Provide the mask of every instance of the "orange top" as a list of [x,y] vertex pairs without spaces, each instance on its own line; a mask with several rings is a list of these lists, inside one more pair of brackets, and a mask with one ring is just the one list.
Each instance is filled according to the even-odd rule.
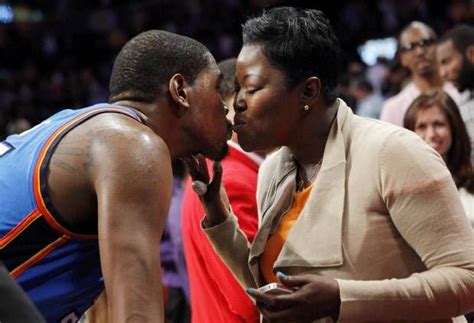
[[273,272],[273,266],[280,253],[282,248],[293,225],[297,220],[303,208],[306,203],[312,188],[312,184],[300,192],[295,192],[293,202],[290,209],[281,218],[277,228],[273,234],[269,236],[264,250],[259,259],[260,269],[262,276],[267,283],[276,282],[280,282]]

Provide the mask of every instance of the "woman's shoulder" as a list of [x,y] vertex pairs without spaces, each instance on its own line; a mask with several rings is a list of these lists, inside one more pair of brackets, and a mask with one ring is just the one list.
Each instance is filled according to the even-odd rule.
[[409,130],[383,121],[374,119],[355,116],[352,124],[350,137],[353,143],[360,141],[361,144],[376,147],[383,145],[390,144],[391,141],[401,141],[407,143],[414,143],[417,145],[421,143],[421,141],[415,133]]

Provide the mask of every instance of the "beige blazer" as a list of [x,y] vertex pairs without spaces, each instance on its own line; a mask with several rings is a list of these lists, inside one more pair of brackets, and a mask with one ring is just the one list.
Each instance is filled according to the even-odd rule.
[[[290,275],[308,273],[336,278],[341,292],[340,322],[385,321],[411,321],[452,322],[450,318],[474,310],[474,237],[452,178],[441,157],[412,132],[380,121],[355,116],[342,100],[338,100],[337,118],[330,130],[321,167],[307,203],[293,227],[274,265],[274,271],[281,271]],[[253,244],[249,245],[233,214],[221,224],[205,230],[214,247],[244,287],[257,287],[264,283],[260,277],[258,256],[263,252],[268,237],[275,229],[281,216],[290,206],[295,188],[296,165],[290,150],[284,146],[276,153],[267,158],[260,169],[257,195],[259,211],[259,229]]]

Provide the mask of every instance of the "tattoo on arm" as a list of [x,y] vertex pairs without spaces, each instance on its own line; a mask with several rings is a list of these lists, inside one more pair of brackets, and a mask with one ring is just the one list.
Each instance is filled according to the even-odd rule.
[[63,161],[56,158],[52,161],[51,161],[50,165],[54,167],[57,167],[68,172],[69,173],[74,173],[76,170],[77,169],[73,167],[67,163]]
[[91,138],[94,134],[91,135],[79,136],[71,140],[65,140],[61,142],[59,147],[56,150],[50,164],[51,166],[59,168],[71,174],[80,170],[87,170],[93,163],[93,158],[91,152]]

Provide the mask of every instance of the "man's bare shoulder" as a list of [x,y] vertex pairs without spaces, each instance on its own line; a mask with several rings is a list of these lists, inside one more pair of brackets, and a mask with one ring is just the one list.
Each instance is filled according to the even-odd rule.
[[[90,146],[92,158],[95,162],[91,165],[89,173],[97,195],[107,191],[113,186],[115,191],[122,191],[116,196],[129,196],[130,191],[144,197],[148,194],[160,197],[158,182],[163,187],[171,187],[172,177],[170,152],[164,140],[157,135],[147,126],[129,117],[120,115],[104,115],[91,122],[88,126],[95,135]],[[169,192],[165,192],[166,197]]]
[[164,141],[145,125],[128,116],[115,113],[105,113],[93,117],[73,129],[62,138],[51,157],[49,165],[48,179],[49,195],[56,209],[72,224],[83,221],[96,211],[95,202],[99,187],[103,190],[112,185],[124,192],[135,189],[132,184],[136,182],[140,189],[147,190],[154,194],[154,183],[145,179],[151,178],[166,183],[171,183],[171,164],[169,150]]
[[97,116],[80,126],[80,132],[76,135],[88,134],[89,148],[92,162],[90,169],[92,174],[116,172],[123,174],[134,170],[143,168],[151,170],[155,170],[155,173],[161,173],[160,169],[156,169],[156,165],[161,165],[165,169],[164,165],[171,164],[171,159],[168,147],[162,138],[157,135],[147,126],[136,120],[124,115],[118,114],[103,114]]
[[159,158],[164,158],[169,159],[170,155],[168,147],[164,140],[152,131],[149,127],[138,121],[127,116],[119,114],[104,114],[96,117],[85,125],[83,131],[90,132],[94,134],[91,145],[92,151],[95,155],[101,155],[114,154],[123,155],[124,157],[132,155],[134,159],[139,156],[143,160]]

